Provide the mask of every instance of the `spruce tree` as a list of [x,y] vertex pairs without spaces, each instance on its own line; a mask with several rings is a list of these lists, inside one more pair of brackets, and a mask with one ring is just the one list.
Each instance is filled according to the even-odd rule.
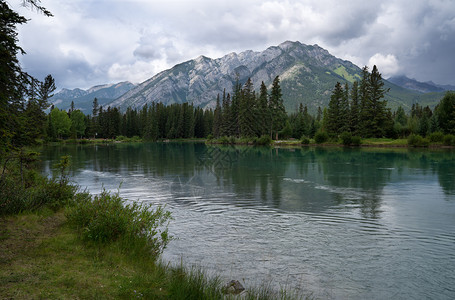
[[258,103],[259,101],[258,108],[259,108],[258,113],[260,129],[260,136],[265,135],[267,134],[269,129],[269,125],[271,121],[270,117],[269,108],[268,97],[269,99],[267,88],[264,82],[262,81],[261,83],[259,96]]
[[220,96],[218,93],[216,101],[216,106],[214,112],[214,116],[212,132],[213,136],[217,138],[218,137],[220,136],[220,131],[222,124],[222,116],[220,100]]
[[389,90],[384,88],[384,83],[382,77],[377,68],[375,64],[369,77],[369,95],[370,99],[369,103],[368,114],[372,119],[371,126],[368,135],[375,137],[381,137],[385,136],[390,128],[392,123],[390,110],[387,107],[387,101],[383,99],[385,94]]
[[276,139],[278,139],[278,132],[283,129],[285,125],[286,117],[286,113],[283,102],[279,76],[276,76],[273,82],[271,91],[270,96],[269,106],[271,119],[270,130],[270,136],[272,139],[274,134]]
[[335,136],[341,133],[342,125],[343,123],[342,104],[344,96],[344,93],[340,83],[337,82],[333,91],[332,92],[331,99],[328,106],[327,111],[325,122],[326,130],[329,135]]
[[350,96],[351,100],[350,111],[350,119],[349,117],[350,122],[351,132],[355,135],[359,135],[359,105],[358,85],[358,81],[355,81],[352,86]]

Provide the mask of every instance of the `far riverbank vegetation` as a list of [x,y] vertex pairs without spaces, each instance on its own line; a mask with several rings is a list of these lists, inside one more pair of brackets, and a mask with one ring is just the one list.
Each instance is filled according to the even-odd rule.
[[47,117],[45,128],[41,128],[42,141],[51,141],[73,139],[104,139],[120,141],[149,141],[187,139],[205,139],[208,143],[227,144],[242,144],[265,145],[277,141],[288,140],[287,144],[336,144],[356,146],[368,145],[426,147],[431,146],[455,146],[455,92],[447,92],[435,108],[423,107],[416,103],[407,111],[401,106],[392,112],[383,97],[387,91],[375,65],[371,73],[364,66],[362,79],[352,85],[337,83],[333,89],[329,106],[318,110],[312,115],[302,103],[294,112],[287,113],[284,108],[279,77],[275,78],[269,93],[263,81],[257,94],[250,78],[243,86],[237,81],[232,92],[218,95],[214,109],[203,109],[188,103],[165,105],[161,103],[146,105],[140,110],[129,108],[123,113],[117,108],[99,106],[97,99],[94,99],[92,114],[85,115],[73,106],[66,112],[53,107]]

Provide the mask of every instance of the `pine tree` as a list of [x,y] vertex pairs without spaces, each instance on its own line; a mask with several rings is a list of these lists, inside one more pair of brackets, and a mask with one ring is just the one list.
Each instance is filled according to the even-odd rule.
[[359,110],[360,112],[359,105],[358,84],[358,83],[359,82],[355,81],[352,86],[350,96],[351,100],[350,111],[350,119],[349,117],[350,123],[351,131],[354,135],[358,135],[360,134],[359,129]]
[[220,135],[221,128],[222,124],[222,116],[220,100],[220,96],[218,93],[216,101],[216,106],[214,112],[214,117],[213,124],[212,133],[214,137],[219,137]]
[[255,95],[252,82],[249,77],[240,93],[239,102],[239,117],[238,115],[239,124],[240,136],[248,137],[252,137],[256,135],[256,131],[257,119],[255,113]]
[[389,90],[384,88],[384,82],[382,81],[382,77],[377,68],[375,64],[369,78],[369,94],[370,98],[369,105],[370,103],[369,111],[368,115],[372,118],[373,122],[371,122],[372,127],[369,128],[369,135],[375,137],[381,137],[386,136],[387,132],[390,128],[392,123],[390,110],[387,107],[387,101],[383,99],[385,94]]
[[276,76],[272,84],[272,87],[270,95],[269,107],[270,111],[271,119],[270,137],[273,138],[273,134],[275,134],[275,139],[278,139],[278,132],[283,129],[285,125],[286,117],[286,113],[283,102],[279,76]]
[[344,93],[340,83],[337,82],[333,91],[332,92],[331,99],[328,106],[327,111],[326,117],[327,117],[325,121],[327,133],[331,135],[335,136],[341,133],[342,125],[343,123],[342,104],[344,96]]
[[262,81],[261,83],[259,97],[258,102],[258,113],[259,121],[258,123],[260,127],[260,135],[267,135],[267,134],[269,130],[269,125],[271,121],[270,116],[268,99],[269,99],[267,88],[264,82]]

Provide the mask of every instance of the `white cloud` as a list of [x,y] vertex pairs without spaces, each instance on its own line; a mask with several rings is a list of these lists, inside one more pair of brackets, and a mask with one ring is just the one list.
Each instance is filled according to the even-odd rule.
[[20,42],[28,54],[21,61],[31,74],[40,77],[49,73],[54,74],[61,87],[89,87],[95,84],[107,83],[117,80],[143,81],[155,74],[178,63],[203,55],[216,58],[233,51],[238,52],[249,49],[258,51],[288,40],[299,41],[306,44],[318,44],[342,59],[348,59],[360,66],[377,64],[381,73],[390,74],[401,71],[416,79],[455,84],[454,62],[455,42],[455,7],[451,1],[437,0],[370,1],[358,0],[343,2],[335,0],[226,0],[214,1],[206,0],[184,1],[174,0],[84,1],[80,0],[70,1],[48,0],[41,2],[55,15],[52,19],[25,9],[19,11],[32,21],[20,28]]
[[399,64],[397,59],[394,55],[390,54],[385,55],[378,53],[377,53],[371,57],[368,62],[368,66],[370,71],[375,64],[382,75],[385,79],[389,77],[397,74],[400,70]]

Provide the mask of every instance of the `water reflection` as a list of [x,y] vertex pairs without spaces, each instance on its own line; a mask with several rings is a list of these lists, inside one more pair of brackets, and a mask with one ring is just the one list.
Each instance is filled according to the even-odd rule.
[[169,192],[180,198],[199,196],[209,193],[213,193],[215,189],[222,190],[225,195],[220,201],[226,201],[237,206],[265,206],[276,209],[294,211],[320,212],[332,207],[357,207],[365,218],[379,218],[381,211],[381,199],[384,187],[393,182],[407,181],[410,176],[420,176],[437,175],[439,184],[446,195],[453,195],[455,191],[455,153],[451,151],[412,151],[405,149],[363,149],[325,148],[280,149],[276,148],[239,146],[208,146],[198,143],[152,143],[148,144],[112,144],[47,147],[44,153],[48,162],[44,169],[48,169],[63,155],[71,155],[72,159],[71,171],[75,177],[84,171],[91,170],[101,174],[107,172],[126,178],[138,173],[147,178],[164,178],[170,182]]

